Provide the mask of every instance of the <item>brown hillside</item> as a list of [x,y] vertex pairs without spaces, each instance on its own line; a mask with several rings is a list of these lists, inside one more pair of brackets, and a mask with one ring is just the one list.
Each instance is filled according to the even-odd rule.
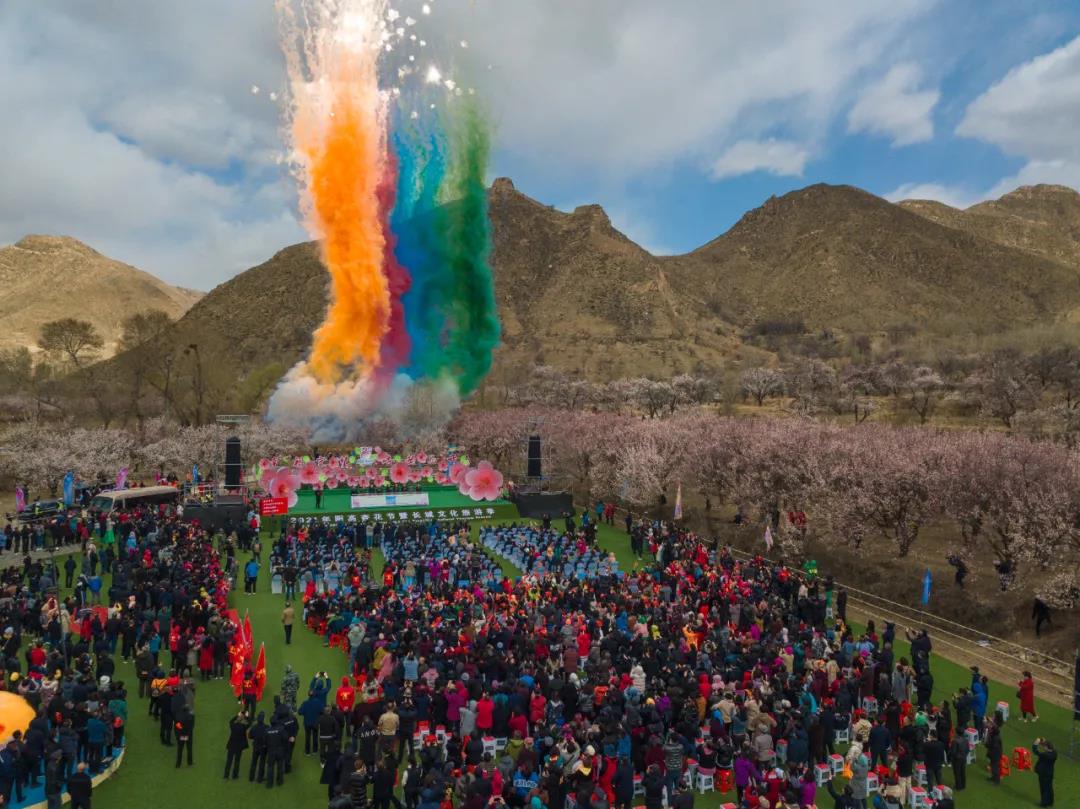
[[0,248],[0,321],[5,327],[0,333],[0,348],[21,346],[36,347],[42,323],[66,317],[73,317],[92,322],[106,340],[105,355],[114,354],[124,316],[151,309],[160,309],[175,318],[182,316],[203,293],[171,286],[145,272],[105,256],[75,239],[58,236],[30,235],[13,245]]
[[1023,186],[995,200],[991,200],[960,210],[933,201],[913,200],[901,202],[901,206],[943,225],[964,230],[995,242],[1080,269],[1080,194],[1071,188],[1055,185]]
[[497,358],[495,377],[539,362],[600,379],[650,374],[664,376],[717,366],[737,345],[730,327],[697,301],[673,288],[664,264],[614,228],[602,208],[590,204],[567,214],[543,205],[516,191],[509,179],[500,179],[491,187],[490,206],[494,247],[492,257],[497,295],[504,331],[504,345]]
[[937,332],[984,331],[1058,316],[1080,301],[1080,277],[1066,266],[936,222],[854,187],[815,185],[766,202],[746,215],[727,233],[686,256],[668,260],[678,270],[681,286],[688,294],[717,293],[725,302],[725,315],[737,322],[802,318],[809,327],[875,332],[893,324],[906,323]]
[[[725,367],[744,350],[737,332],[765,319],[801,319],[810,329],[833,328],[874,334],[899,323],[940,333],[980,332],[1064,316],[1080,304],[1080,275],[1071,267],[930,219],[953,216],[952,209],[934,203],[897,205],[852,187],[816,185],[775,199],[746,214],[730,231],[688,255],[656,258],[615,229],[599,206],[583,206],[571,213],[557,211],[518,192],[509,180],[500,179],[490,189],[494,274],[503,335],[491,383],[512,382],[540,363],[599,380],[642,375],[661,376]],[[326,306],[326,276],[313,243],[292,246],[210,292],[164,337],[175,346],[198,344],[203,355],[214,357],[214,370],[232,384],[254,372],[288,367],[303,355]]]

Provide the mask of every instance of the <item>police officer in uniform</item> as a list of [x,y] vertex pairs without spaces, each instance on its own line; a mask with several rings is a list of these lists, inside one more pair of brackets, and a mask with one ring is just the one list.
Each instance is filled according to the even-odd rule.
[[282,723],[275,718],[271,723],[266,733],[266,788],[272,788],[276,780],[278,786],[283,785],[283,777],[287,746],[287,739]]
[[264,780],[267,755],[267,735],[268,729],[265,723],[265,713],[259,712],[256,722],[249,730],[248,735],[252,748],[252,758],[249,770],[249,782],[260,781]]

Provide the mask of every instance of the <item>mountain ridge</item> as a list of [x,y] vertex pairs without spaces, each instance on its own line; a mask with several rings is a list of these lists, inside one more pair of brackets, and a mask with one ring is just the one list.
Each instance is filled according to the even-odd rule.
[[204,295],[200,292],[170,285],[147,272],[104,255],[79,240],[65,236],[31,234],[10,245],[0,247],[0,320],[6,327],[0,334],[0,349],[26,346],[35,351],[41,323],[64,317],[75,317],[90,321],[105,339],[104,357],[116,352],[123,318],[141,311],[158,308],[177,319]]

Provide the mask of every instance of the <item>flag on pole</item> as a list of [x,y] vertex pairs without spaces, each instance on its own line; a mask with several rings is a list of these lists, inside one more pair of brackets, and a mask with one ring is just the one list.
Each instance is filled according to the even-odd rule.
[[26,492],[23,486],[17,486],[15,490],[16,512],[25,510],[27,504],[26,501]]
[[773,537],[771,529],[771,526],[767,525],[765,530],[764,539],[765,544],[768,551],[771,551],[773,544]]
[[927,568],[923,579],[922,598],[922,602],[924,605],[929,603],[932,584],[932,575],[930,569]]
[[256,696],[258,701],[261,701],[266,681],[267,675],[265,657],[265,645],[260,643],[260,649],[254,672],[256,687]]
[[245,651],[245,658],[249,658],[253,652],[253,639],[252,628],[249,615],[246,611],[242,629],[242,644]]
[[120,490],[124,489],[126,484],[129,470],[126,466],[119,470],[116,480],[116,489]]
[[200,476],[198,464],[194,464],[192,470],[192,483],[196,484],[200,482]]
[[63,482],[63,498],[65,506],[71,506],[74,501],[74,477],[73,472],[69,471],[65,476]]
[[681,480],[678,485],[673,517],[675,521],[683,518],[683,506],[682,499]]

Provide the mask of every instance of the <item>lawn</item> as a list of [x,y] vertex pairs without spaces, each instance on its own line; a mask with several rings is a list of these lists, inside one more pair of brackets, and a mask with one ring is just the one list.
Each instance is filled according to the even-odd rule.
[[[147,717],[146,701],[138,700],[133,667],[118,661],[118,676],[129,682],[130,699],[129,746],[125,762],[114,776],[95,791],[95,805],[109,809],[189,809],[193,807],[232,806],[258,797],[261,809],[292,809],[298,806],[324,806],[325,786],[319,784],[320,769],[317,758],[302,756],[302,746],[294,756],[294,768],[282,788],[268,789],[245,780],[251,751],[245,752],[240,781],[223,781],[222,776],[228,721],[238,707],[226,680],[198,684],[194,767],[174,769],[175,749],[163,747],[158,740],[158,726]],[[302,690],[316,670],[325,669],[335,678],[346,672],[346,658],[341,652],[324,647],[320,638],[297,625],[291,646],[285,646],[279,620],[284,598],[270,593],[265,571],[257,595],[233,594],[232,602],[242,616],[250,613],[256,644],[266,643],[268,682],[262,705],[271,705],[287,662],[300,673]],[[1063,754],[1068,745],[1071,715],[1062,709],[1039,702],[1041,721],[1035,726],[1012,721],[1005,728],[1005,751],[1020,745],[1029,745],[1034,735],[1046,735],[1061,749],[1056,781],[1059,807],[1080,806],[1080,768]],[[980,773],[986,759],[982,754],[976,767],[969,768],[969,789],[962,794],[958,805],[999,809],[1035,804],[1038,792],[1034,774],[1017,772],[1007,777],[1000,788],[993,789]],[[966,670],[935,655],[933,662],[938,700],[950,695],[969,680]],[[615,552],[624,570],[634,566],[626,535],[618,529],[603,527],[598,536],[602,546]],[[992,702],[1005,697],[1015,704],[1013,685],[991,684]],[[715,792],[697,799],[699,808],[715,809],[722,801]],[[381,569],[381,553],[375,552],[373,563],[376,573]]]

